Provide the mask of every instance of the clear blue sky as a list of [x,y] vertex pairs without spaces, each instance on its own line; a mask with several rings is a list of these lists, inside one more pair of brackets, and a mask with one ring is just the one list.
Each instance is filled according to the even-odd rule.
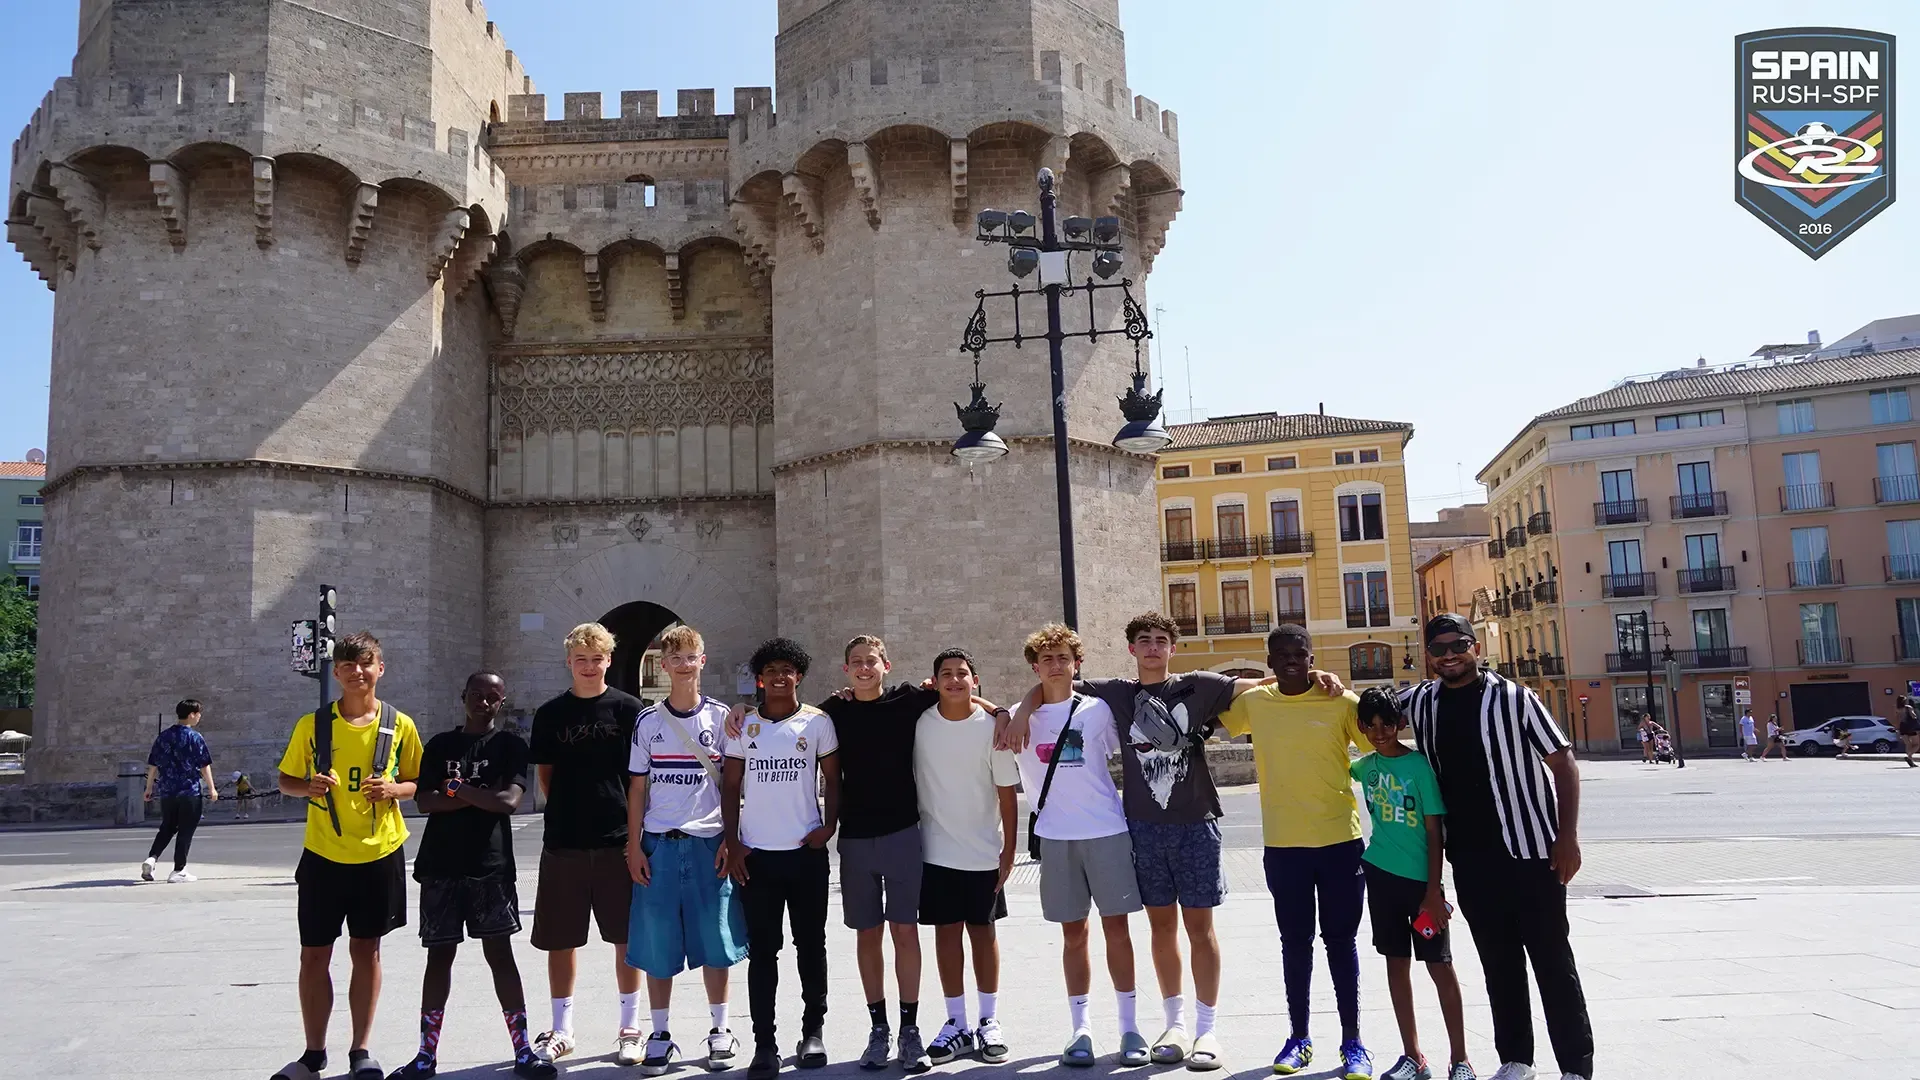
[[[1186,203],[1150,283],[1150,304],[1166,308],[1162,335],[1169,406],[1221,413],[1272,408],[1413,422],[1409,470],[1417,519],[1474,494],[1472,476],[1530,417],[1634,373],[1742,358],[1760,343],[1799,340],[1812,328],[1831,340],[1874,318],[1920,312],[1920,179],[1903,182],[1901,201],[1815,264],[1732,202],[1732,37],[1769,26],[1842,25],[1894,33],[1905,50],[1899,110],[1916,107],[1920,6],[1906,0],[1541,3],[1308,3],[1303,0],[1122,0],[1133,87],[1181,115]],[[564,91],[638,89],[719,88],[771,84],[774,0],[492,0],[488,9],[555,109]],[[0,458],[44,443],[51,294],[12,253],[0,271]],[[11,5],[0,57],[0,128],[17,131],[56,76],[67,71],[75,35],[75,0]]]

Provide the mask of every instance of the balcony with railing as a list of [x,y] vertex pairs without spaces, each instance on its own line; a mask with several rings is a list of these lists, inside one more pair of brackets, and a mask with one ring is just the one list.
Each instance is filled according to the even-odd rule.
[[1736,587],[1736,570],[1730,566],[1714,566],[1712,567],[1686,568],[1677,571],[1678,591],[1682,594],[1696,594],[1734,591]]
[[1351,628],[1365,628],[1367,624],[1367,612],[1365,608],[1355,608],[1350,606],[1345,609],[1346,627]]
[[1749,667],[1747,647],[1729,647],[1698,649],[1675,649],[1674,656],[1681,668],[1691,670],[1709,670],[1742,669]]
[[1594,523],[1596,527],[1650,522],[1649,503],[1647,499],[1632,499],[1620,501],[1606,501],[1594,503]]
[[1670,496],[1670,511],[1672,519],[1679,520],[1729,516],[1728,493],[1721,491],[1709,491]]
[[1532,596],[1535,601],[1542,604],[1551,604],[1559,602],[1559,594],[1557,579],[1549,579],[1536,583],[1532,588]]
[[1518,677],[1525,678],[1538,678],[1541,674],[1541,665],[1537,659],[1521,659],[1516,662]]
[[1512,551],[1525,547],[1528,541],[1528,532],[1523,526],[1515,526],[1507,530],[1505,537],[1505,542],[1508,549]]
[[1646,651],[1633,650],[1606,654],[1606,669],[1608,673],[1616,674],[1645,672],[1649,670],[1650,663],[1657,668],[1660,662]]
[[29,541],[23,540],[16,540],[11,543],[10,562],[17,565],[32,565],[41,563],[42,541],[36,540]]
[[1542,677],[1564,677],[1566,673],[1564,657],[1547,654],[1543,654],[1539,659]]
[[1503,677],[1510,679],[1517,677],[1517,667],[1515,663],[1511,662],[1500,662],[1496,664],[1496,672]]
[[1198,636],[1199,622],[1195,616],[1172,616],[1173,621],[1182,637],[1190,638]]
[[1808,561],[1795,561],[1788,564],[1790,588],[1811,588],[1843,585],[1845,582],[1843,560],[1827,558]]
[[1920,554],[1896,554],[1883,557],[1883,569],[1886,582],[1920,580]]
[[1312,533],[1279,533],[1266,537],[1267,543],[1264,553],[1272,555],[1312,554],[1314,550],[1314,538]]
[[1301,626],[1305,626],[1307,622],[1307,612],[1303,609],[1294,609],[1292,610],[1282,610],[1274,612],[1274,625],[1278,626],[1291,624]]
[[1635,572],[1630,573],[1606,574],[1602,576],[1602,596],[1607,599],[1655,596],[1657,590],[1654,572]]
[[1895,635],[1893,639],[1894,656],[1896,661],[1904,662],[1920,660],[1920,638]]
[[1875,502],[1879,504],[1908,503],[1920,502],[1920,477],[1913,474],[1897,474],[1875,477],[1873,481]]
[[1164,541],[1161,546],[1162,562],[1202,561],[1206,558],[1206,541],[1193,539]]
[[1233,635],[1266,634],[1271,628],[1269,613],[1265,612],[1242,613],[1204,616],[1205,627],[1207,636],[1228,636]]
[[1490,605],[1492,612],[1496,617],[1503,618],[1509,617],[1512,613],[1512,607],[1508,598],[1500,597],[1492,600]]
[[1489,558],[1496,559],[1504,558],[1506,554],[1506,542],[1502,539],[1497,537],[1489,540],[1486,545]]
[[1533,599],[1531,591],[1524,586],[1516,589],[1511,595],[1510,600],[1512,609],[1517,612],[1531,611],[1533,607]]
[[1828,509],[1835,507],[1834,489],[1831,482],[1783,486],[1779,490],[1781,511],[1786,512]]
[[1851,638],[1834,636],[1801,637],[1796,643],[1796,653],[1799,664],[1803,666],[1826,666],[1845,665],[1853,663],[1853,651]]
[[1539,511],[1529,516],[1525,526],[1527,534],[1534,535],[1547,535],[1553,533],[1551,512]]
[[1369,661],[1352,665],[1350,674],[1353,681],[1357,682],[1368,681],[1391,681],[1395,675],[1391,659],[1384,663]]
[[1248,559],[1262,554],[1262,542],[1265,538],[1259,535],[1220,536],[1210,541],[1210,557],[1216,559]]

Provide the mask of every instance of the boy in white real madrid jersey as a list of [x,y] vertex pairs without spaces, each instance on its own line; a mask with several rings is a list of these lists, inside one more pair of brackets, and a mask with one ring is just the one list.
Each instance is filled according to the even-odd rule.
[[705,1047],[705,1066],[716,1071],[732,1067],[739,1043],[728,1026],[728,970],[747,955],[746,924],[737,889],[726,873],[718,781],[727,706],[699,692],[705,660],[703,637],[691,626],[679,625],[661,635],[662,664],[671,679],[667,700],[648,707],[637,719],[630,760],[627,861],[634,884],[626,960],[645,973],[652,1025],[639,1070],[645,1075],[663,1074],[681,1052],[668,1029],[673,978],[684,968],[701,968],[712,1019]]
[[795,1053],[798,1068],[821,1068],[828,1062],[822,1036],[827,1004],[826,920],[828,911],[829,857],[825,846],[837,827],[840,771],[820,764],[838,750],[835,728],[826,713],[798,701],[799,687],[811,661],[798,642],[777,637],[759,646],[749,663],[763,694],[763,704],[747,714],[741,735],[726,740],[722,809],[728,873],[741,888],[749,941],[749,999],[756,1048],[748,1070],[749,1080],[765,1080],[780,1072],[781,1059],[776,1039],[776,999],[783,915],[788,919],[793,936],[803,1001],[801,1038]]

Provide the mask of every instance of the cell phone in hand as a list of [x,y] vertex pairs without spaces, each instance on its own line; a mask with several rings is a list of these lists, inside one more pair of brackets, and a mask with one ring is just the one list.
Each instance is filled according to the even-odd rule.
[[[1424,939],[1432,939],[1438,931],[1424,907],[1412,922],[1412,929]],[[1449,902],[1444,902],[1449,916],[1453,912],[1454,906]]]

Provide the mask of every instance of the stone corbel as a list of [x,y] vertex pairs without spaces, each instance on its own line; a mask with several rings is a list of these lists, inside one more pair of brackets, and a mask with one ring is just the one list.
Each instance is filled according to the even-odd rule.
[[1070,139],[1056,136],[1049,139],[1042,150],[1042,165],[1053,170],[1059,184],[1064,187],[1071,150]]
[[604,282],[600,260],[597,254],[583,255],[583,268],[587,285],[587,291],[592,319],[597,322],[604,322],[606,318],[606,303]]
[[518,311],[525,292],[526,278],[524,270],[516,259],[506,258],[492,265],[486,272],[487,283],[500,318],[503,334],[510,339],[514,334]]
[[456,298],[464,295],[477,277],[479,270],[493,258],[498,246],[497,236],[489,234],[477,234],[469,232],[456,249],[447,285]]
[[175,250],[184,250],[187,240],[188,206],[189,196],[187,182],[174,165],[164,161],[150,161],[149,178],[158,208],[170,242]]
[[1142,196],[1137,200],[1140,210],[1138,220],[1142,272],[1150,270],[1155,257],[1164,249],[1170,226],[1183,206],[1183,191],[1178,188]]
[[373,225],[378,202],[379,187],[371,184],[359,184],[350,197],[346,258],[349,263],[359,264],[363,256],[366,243]]
[[58,267],[52,252],[48,249],[38,229],[25,219],[9,219],[5,222],[7,240],[12,243],[50,290],[55,290]]
[[77,233],[62,204],[54,198],[37,194],[28,194],[24,201],[24,211],[27,221],[40,236],[43,245],[53,260],[53,269],[73,269],[78,243]]
[[50,183],[63,203],[80,239],[91,249],[98,250],[101,246],[100,230],[103,220],[103,203],[98,187],[84,174],[66,165],[56,164],[50,168]]
[[871,226],[877,229],[881,223],[881,214],[879,206],[880,190],[880,178],[877,164],[865,142],[848,143],[847,158],[855,194]]
[[762,205],[735,199],[728,204],[728,211],[736,232],[741,237],[748,262],[757,270],[770,269],[775,261],[774,237],[775,231],[771,213]]
[[1116,216],[1126,220],[1132,211],[1131,202],[1132,169],[1126,165],[1114,165],[1101,173],[1096,179],[1094,205],[1099,214]]
[[809,239],[817,252],[824,251],[823,226],[812,179],[802,173],[787,173],[783,179],[782,194],[790,214]]
[[682,320],[685,316],[685,284],[681,259],[678,254],[666,254],[664,259],[667,283],[667,289],[673,320]]
[[430,252],[427,268],[428,280],[439,280],[448,263],[452,260],[470,225],[470,212],[464,208],[455,208],[445,213],[436,236],[435,244]]
[[955,224],[964,228],[971,224],[969,181],[969,145],[966,139],[952,139],[950,143],[950,176]]
[[252,158],[253,209],[255,217],[256,243],[262,250],[270,247],[274,244],[273,213],[274,189],[274,158],[257,156]]

